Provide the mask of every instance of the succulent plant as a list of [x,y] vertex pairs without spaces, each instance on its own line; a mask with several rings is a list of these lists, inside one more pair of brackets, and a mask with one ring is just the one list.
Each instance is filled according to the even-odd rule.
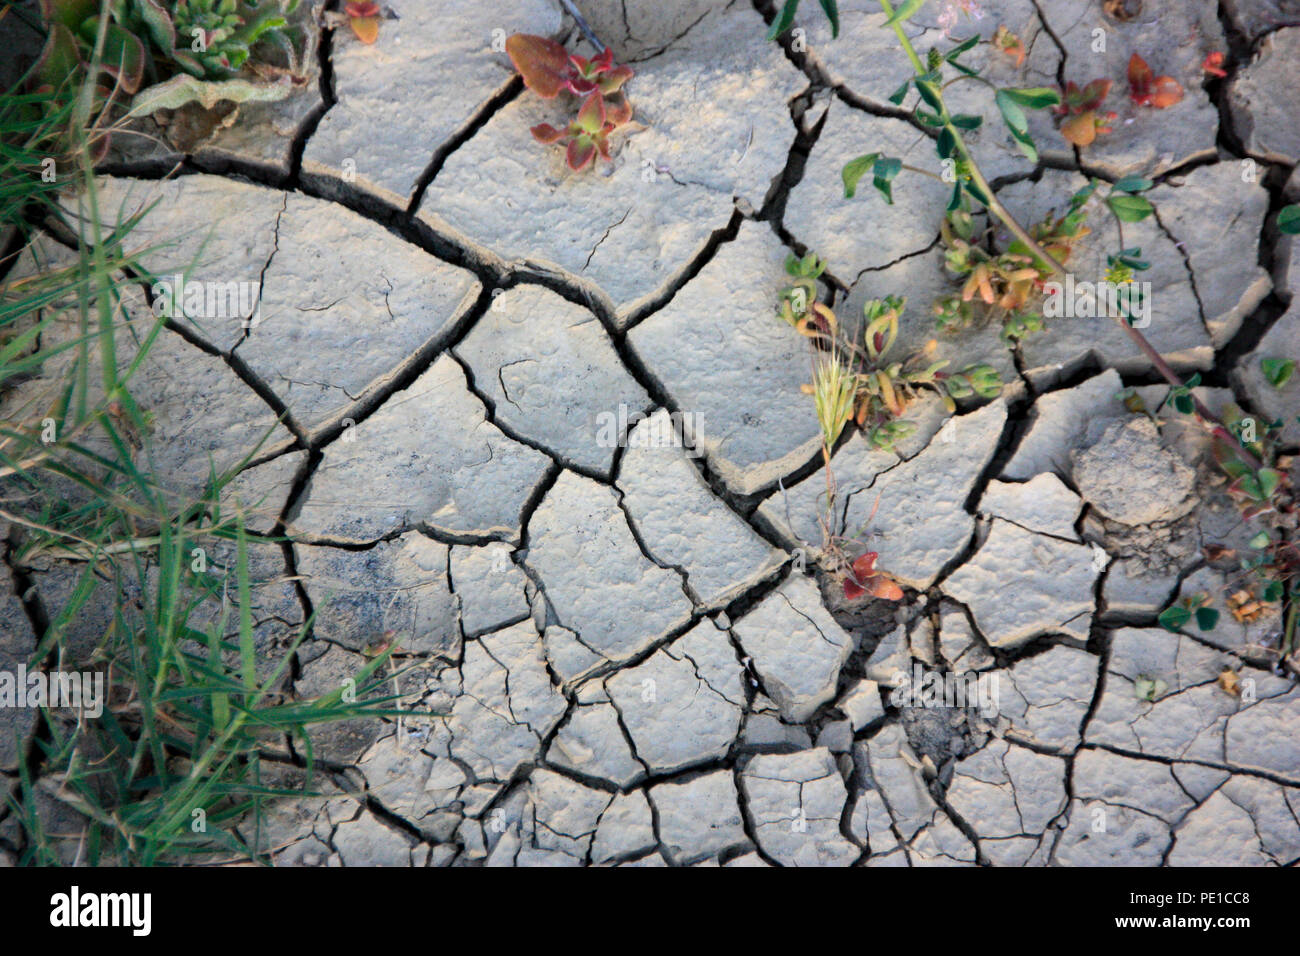
[[1156,76],[1153,70],[1139,54],[1133,53],[1130,59],[1127,73],[1130,86],[1130,97],[1135,104],[1160,109],[1165,109],[1181,101],[1184,95],[1184,88],[1177,80],[1167,75]]
[[[287,15],[296,8],[298,0],[176,0],[171,11],[174,40],[168,56],[187,73],[202,79],[216,79],[234,76],[249,58],[253,46],[264,38],[271,39],[288,25]],[[146,10],[156,18],[159,0],[123,0],[122,4]],[[157,31],[151,34],[156,42],[166,34]]]
[[566,143],[566,162],[575,171],[584,169],[592,163],[598,152],[602,158],[611,159],[609,135],[618,125],[608,118],[604,98],[598,94],[592,94],[585,100],[576,117],[564,130],[545,123],[532,127],[530,131],[537,141],[547,144],[561,142]]
[[1113,83],[1108,79],[1095,79],[1081,88],[1071,80],[1067,82],[1062,101],[1054,110],[1058,115],[1068,117],[1061,123],[1060,133],[1071,144],[1082,147],[1090,145],[1098,135],[1113,132],[1110,124],[1118,117],[1114,111],[1100,111]]
[[563,91],[583,99],[576,118],[564,130],[545,123],[530,128],[534,138],[543,143],[565,142],[568,166],[577,171],[591,164],[597,154],[606,159],[611,159],[609,134],[631,120],[633,111],[622,88],[634,74],[629,66],[614,66],[612,49],[606,47],[598,57],[590,59],[569,52],[560,44],[545,37],[515,33],[506,40],[506,52],[528,88],[544,99],[556,99]]

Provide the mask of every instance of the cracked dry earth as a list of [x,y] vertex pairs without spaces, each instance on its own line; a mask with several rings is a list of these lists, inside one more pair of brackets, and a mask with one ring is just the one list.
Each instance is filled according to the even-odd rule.
[[[291,107],[259,107],[187,154],[117,154],[103,179],[103,209],[158,204],[140,228],[140,242],[181,238],[149,263],[159,275],[180,270],[215,223],[194,278],[262,282],[258,323],[174,321],[138,384],[140,404],[156,415],[155,466],[175,488],[191,488],[265,441],[232,490],[258,532],[292,537],[254,547],[259,641],[270,652],[317,612],[290,691],[306,697],[336,688],[384,631],[399,635],[410,716],[315,731],[324,795],[279,803],[261,833],[281,865],[1289,865],[1300,859],[1300,690],[1279,664],[1280,611],[1244,624],[1225,612],[1213,632],[1168,633],[1155,617],[1180,596],[1237,590],[1235,562],[1206,559],[1249,538],[1212,473],[1201,433],[1167,413],[1158,428],[1115,397],[1127,384],[1157,409],[1166,391],[1120,330],[1105,320],[1063,320],[1011,353],[989,328],[940,339],[938,357],[992,363],[1010,384],[1001,399],[948,416],[936,401],[909,410],[919,430],[891,454],[851,437],[833,458],[843,527],[868,538],[908,595],[899,605],[851,605],[815,574],[823,477],[804,344],[772,315],[786,254],[814,250],[828,259],[842,316],[889,292],[910,297],[904,348],[931,338],[925,305],[947,287],[936,230],[948,192],[917,178],[899,184],[897,205],[841,198],[843,162],[874,149],[930,166],[931,144],[885,97],[909,74],[874,2],[841,0],[841,37],[806,10],[806,49],[763,42],[769,2],[579,2],[594,30],[637,70],[630,91],[642,124],[595,173],[572,175],[527,133],[555,109],[524,92],[490,44],[493,29],[578,38],[553,0],[406,2],[372,48],[336,32],[319,45],[320,92]],[[1167,111],[1128,112],[1081,159],[1039,115],[1043,167],[1031,171],[992,123],[974,141],[1005,204],[1033,221],[1091,176],[1158,175],[1158,215],[1125,235],[1151,261],[1152,343],[1179,371],[1202,373],[1201,398],[1216,411],[1232,400],[1273,418],[1300,413],[1300,383],[1273,393],[1258,372],[1260,356],[1300,356],[1300,245],[1273,232],[1272,212],[1300,196],[1300,11],[1287,0],[1185,0],[1116,24],[1094,0],[989,0],[990,16],[961,26],[988,36],[1003,22],[1027,40],[1026,86],[1120,76],[1133,50],[1185,82],[1187,98]],[[996,690],[996,707],[933,707],[891,693],[915,665]],[[44,606],[57,607],[76,576],[55,565],[22,571]],[[1114,226],[1097,222],[1075,269],[1100,274]],[[1209,50],[1231,50],[1241,66],[1202,89],[1198,65]],[[14,657],[35,639],[16,599],[7,599]],[[675,419],[689,422],[699,455],[656,439]],[[910,24],[922,50],[940,37],[932,10]],[[1228,669],[1246,690],[1233,697],[1218,682]],[[280,783],[301,773],[284,753]],[[987,67],[1008,83],[1009,61]],[[611,413],[618,440],[600,437]]]

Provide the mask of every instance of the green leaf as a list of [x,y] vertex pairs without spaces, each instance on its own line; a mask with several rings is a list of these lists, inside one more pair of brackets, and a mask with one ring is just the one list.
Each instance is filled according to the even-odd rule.
[[1275,388],[1279,389],[1285,386],[1294,373],[1296,365],[1295,361],[1290,359],[1264,358],[1260,363],[1262,371],[1267,381]]
[[1028,121],[1016,97],[1010,94],[1014,91],[998,90],[995,96],[996,102],[1007,126],[1022,152],[1030,161],[1036,163],[1038,159],[1038,153],[1035,145],[1028,133]]
[[978,34],[960,43],[946,54],[944,55],[944,59],[951,62],[957,57],[971,49],[978,44],[981,38]]
[[819,0],[820,4],[832,27],[832,38],[837,38],[840,29],[838,9],[836,0]]
[[900,106],[904,100],[911,82],[910,79],[903,83],[901,87],[887,99],[894,104]]
[[959,179],[954,186],[953,192],[946,209],[948,213],[956,210],[960,207],[962,195],[962,183]]
[[793,22],[800,0],[786,0],[780,12],[774,21],[766,37],[768,41],[774,40],[789,29]]
[[973,130],[978,129],[982,124],[983,120],[982,116],[966,114],[959,114],[950,118],[953,125],[962,130]]
[[948,127],[944,127],[940,132],[937,140],[936,147],[939,156],[944,159],[951,158],[956,151],[957,145],[956,137]]
[[1279,212],[1277,223],[1280,233],[1291,235],[1300,234],[1300,204],[1293,204],[1285,207]]
[[844,185],[844,195],[846,199],[853,198],[860,180],[875,164],[882,155],[878,152],[864,155],[848,162],[842,169],[842,178]]
[[933,82],[925,79],[917,78],[915,81],[918,91],[927,104],[938,113],[942,113],[942,101],[939,95],[938,90]]
[[1271,468],[1260,468],[1256,474],[1260,491],[1263,499],[1267,499],[1271,497],[1278,486],[1282,477],[1280,472]]
[[1192,414],[1195,409],[1195,405],[1190,395],[1184,393],[1180,393],[1173,396],[1173,403],[1176,410],[1182,414],[1188,415]]
[[1143,197],[1124,193],[1112,193],[1106,201],[1116,218],[1123,222],[1139,222],[1153,214],[1154,208],[1148,200]]
[[1076,210],[1083,206],[1097,189],[1100,183],[1095,179],[1086,186],[1077,191],[1070,199],[1070,205],[1072,209]]
[[997,97],[1008,99],[1027,109],[1040,109],[1059,105],[1061,101],[1060,93],[1056,90],[1048,87],[1021,88],[1008,88],[999,90]]
[[925,0],[903,0],[903,2],[896,8],[891,16],[885,21],[884,26],[889,26],[906,21],[916,14],[924,4]]
[[1259,551],[1266,548],[1271,544],[1271,537],[1268,531],[1262,529],[1252,537],[1248,542],[1248,546]]
[[1176,605],[1168,608],[1158,616],[1158,623],[1167,630],[1174,632],[1178,631],[1187,624],[1191,617],[1191,611],[1185,607]]
[[1282,600],[1284,592],[1284,586],[1281,581],[1271,580],[1265,588],[1262,595],[1263,600],[1267,603],[1276,603]]
[[884,157],[876,162],[874,169],[875,176],[886,180],[887,181],[894,179],[901,170],[902,166],[901,159],[892,157]]
[[1152,188],[1154,184],[1152,180],[1136,176],[1132,176],[1122,178],[1113,185],[1113,190],[1128,193],[1134,193],[1143,192]]
[[970,182],[965,185],[965,190],[973,196],[987,208],[990,203],[990,198],[980,186],[974,182]]
[[1197,625],[1201,631],[1212,631],[1215,627],[1219,619],[1220,613],[1217,609],[1206,607],[1201,607],[1196,610],[1195,614]]
[[874,167],[874,174],[873,185],[885,198],[888,204],[893,205],[892,189],[891,182],[901,169],[901,159],[887,157],[877,161]]
[[1010,129],[1014,132],[1026,133],[1028,129],[1027,119],[1017,100],[1010,95],[1010,91],[1004,90],[998,90],[995,96],[995,100],[1004,119]]

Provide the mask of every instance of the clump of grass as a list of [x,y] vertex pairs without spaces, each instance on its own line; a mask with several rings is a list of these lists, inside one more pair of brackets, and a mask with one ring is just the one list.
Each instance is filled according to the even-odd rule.
[[[43,707],[34,743],[20,764],[18,786],[4,798],[20,837],[7,845],[26,864],[85,863],[154,864],[235,854],[256,859],[262,804],[285,790],[263,784],[266,759],[295,739],[310,779],[314,766],[305,728],[324,723],[396,713],[393,697],[384,695],[390,649],[373,657],[348,684],[311,701],[295,699],[287,686],[295,651],[310,635],[311,619],[298,626],[278,659],[268,661],[253,610],[257,582],[248,561],[253,540],[240,513],[223,506],[223,491],[246,461],[224,473],[211,472],[202,493],[187,501],[165,488],[148,467],[149,411],[136,402],[130,386],[160,335],[170,335],[163,317],[126,322],[124,301],[144,271],[126,241],[141,216],[103,220],[93,173],[93,95],[83,90],[31,94],[23,83],[0,97],[0,216],[24,238],[19,269],[3,261],[0,282],[0,525],[10,528],[0,554],[23,579],[50,562],[76,580],[64,602],[33,616],[38,642],[26,663],[29,669],[93,669],[105,677],[106,701],[102,715]],[[71,172],[52,182],[42,175],[50,151],[72,141]],[[83,645],[88,610],[108,603],[108,621],[90,649]],[[231,556],[223,563],[195,562],[195,550]],[[123,335],[131,336],[129,362],[117,347]],[[50,821],[75,821],[72,834]],[[52,263],[41,256],[48,248],[59,250]]]

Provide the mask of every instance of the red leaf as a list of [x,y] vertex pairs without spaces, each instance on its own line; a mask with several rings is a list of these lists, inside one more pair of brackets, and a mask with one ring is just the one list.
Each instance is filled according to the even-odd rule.
[[555,143],[565,136],[566,130],[557,129],[549,124],[543,123],[529,128],[532,135],[540,142],[548,144]]
[[874,574],[874,564],[878,557],[878,552],[868,551],[855,560],[852,567],[852,572],[855,577],[860,580],[864,580]]
[[620,92],[606,101],[606,121],[614,126],[620,126],[630,121],[633,115],[633,109],[624,94]]
[[548,99],[555,98],[564,87],[570,71],[569,57],[563,46],[545,37],[525,34],[514,34],[506,39],[506,52],[527,86],[541,97]]
[[380,20],[379,16],[356,16],[350,18],[348,22],[353,32],[362,43],[369,44],[376,42],[379,30]]
[[593,162],[597,149],[595,143],[591,137],[584,135],[571,140],[566,151],[566,160],[571,169],[580,171]]
[[846,577],[843,584],[844,593],[845,599],[851,601],[856,600],[866,593],[866,589],[851,577]]
[[1154,75],[1151,69],[1144,59],[1137,53],[1132,53],[1128,67],[1128,77],[1131,98],[1139,105],[1148,105],[1154,79]]
[[1155,90],[1151,98],[1151,105],[1158,109],[1165,109],[1181,101],[1184,95],[1184,90],[1181,84],[1170,76],[1159,76],[1155,82]]
[[902,600],[904,596],[903,590],[893,580],[882,574],[878,574],[871,577],[866,583],[866,590],[877,598],[892,601]]
[[1070,117],[1060,127],[1061,134],[1068,142],[1080,147],[1085,147],[1091,144],[1095,139],[1098,131],[1094,112],[1088,111]]
[[1201,65],[1203,71],[1210,74],[1220,77],[1226,77],[1227,73],[1222,67],[1225,57],[1223,53],[1219,51],[1213,51],[1206,56]]
[[622,87],[635,74],[629,66],[620,66],[603,74],[598,81],[601,90],[605,95],[610,95],[619,91]]
[[1110,79],[1097,79],[1088,83],[1080,92],[1080,110],[1094,110],[1101,106],[1109,93],[1112,83]]
[[345,7],[345,11],[349,17],[378,17],[381,13],[378,3],[365,0],[350,0]]

